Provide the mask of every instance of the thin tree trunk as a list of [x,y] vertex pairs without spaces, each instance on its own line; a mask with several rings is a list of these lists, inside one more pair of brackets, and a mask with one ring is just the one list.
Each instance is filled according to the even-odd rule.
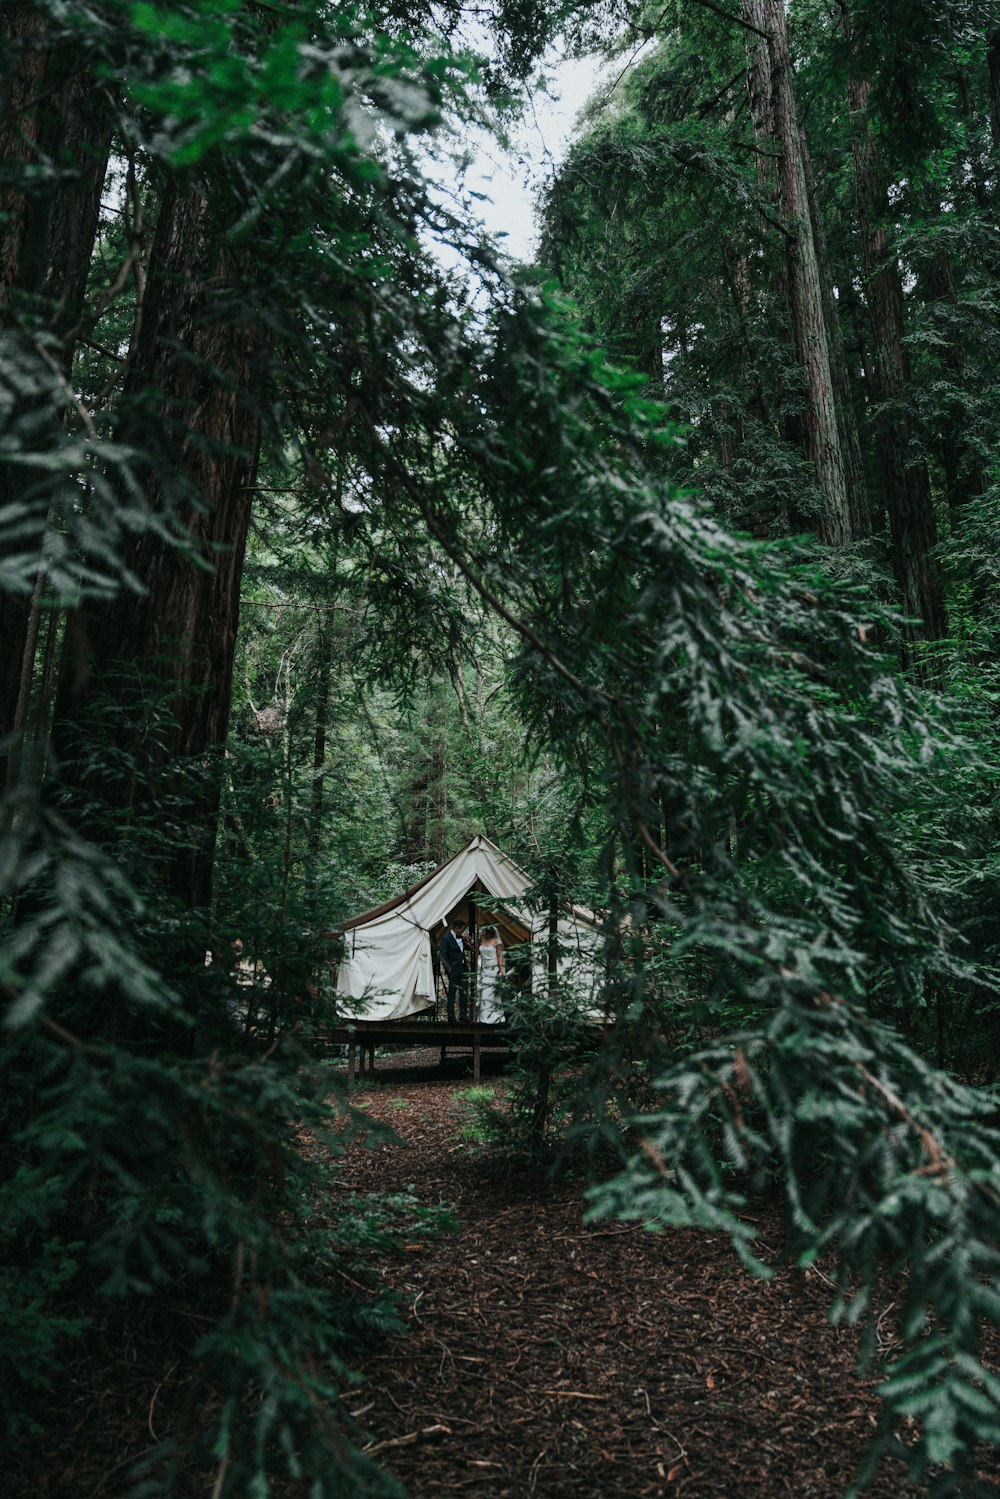
[[848,86],[850,107],[855,121],[853,152],[856,204],[866,282],[873,351],[873,396],[879,409],[877,417],[878,449],[890,525],[894,568],[904,611],[922,622],[907,633],[935,640],[946,634],[947,622],[941,582],[933,551],[938,538],[927,465],[914,450],[911,418],[906,407],[910,382],[910,370],[904,342],[904,305],[901,273],[888,235],[889,201],[878,149],[869,118],[870,86],[866,80],[852,79]]
[[840,294],[855,341],[855,352],[860,368],[863,388],[867,402],[871,399],[874,386],[874,375],[868,339],[869,326],[861,300],[850,276],[847,276],[840,288]]
[[[537,1157],[542,1151],[549,1108],[552,1074],[552,1065],[542,1060],[539,1066],[529,1138],[530,1155]],[[559,893],[555,875],[553,875],[550,889],[546,961],[548,996],[550,1003],[554,1003],[558,993],[558,967],[559,947],[558,943]]]
[[35,590],[30,601],[24,626],[23,638],[17,640],[21,653],[21,672],[17,697],[10,729],[13,738],[6,764],[6,777],[3,789],[8,792],[12,791],[18,779],[24,738],[27,725],[32,682],[41,618],[41,600],[44,588],[44,573],[40,570],[36,578]]
[[990,29],[987,38],[987,57],[990,97],[990,121],[991,137],[995,154],[1000,155],[1000,27]]
[[819,270],[830,363],[848,502],[851,535],[854,540],[861,540],[871,535],[874,528],[841,322],[831,271],[821,207],[818,199],[810,154],[803,134],[801,140],[814,243]]
[[723,270],[739,326],[741,343],[744,355],[742,362],[742,374],[746,385],[751,392],[750,404],[763,424],[768,425],[771,420],[770,404],[764,388],[752,343],[748,323],[748,311],[750,303],[749,284],[749,271],[746,256],[739,255],[736,265],[732,263],[729,253],[725,248],[722,256]]
[[431,813],[433,830],[430,842],[430,854],[436,864],[444,862],[446,855],[446,834],[445,825],[448,803],[448,759],[447,746],[442,732],[437,735],[433,749],[433,776]]
[[[797,354],[805,384],[805,446],[825,501],[820,524],[821,537],[830,545],[842,546],[851,539],[851,518],[823,302],[822,281],[813,230],[803,152],[803,137],[798,123],[793,70],[788,43],[784,0],[741,0],[744,19],[769,36],[767,66],[757,57],[750,67],[750,90],[756,130],[767,117],[760,91],[770,83],[772,134],[759,138],[762,150],[778,150],[777,184],[786,232],[789,304]],[[751,55],[766,45],[755,38],[750,47]]]
[[[961,344],[953,337],[945,337],[941,344],[941,361],[956,391],[948,402],[937,446],[947,488],[947,498],[952,529],[960,531],[969,501],[986,491],[986,477],[982,463],[974,453],[966,435],[966,407],[961,394],[965,378],[965,355]],[[926,275],[927,292],[933,301],[954,307],[957,301],[953,267],[947,252],[939,251],[932,259]]]
[[974,99],[969,69],[965,66],[959,66],[955,78],[959,116],[965,127],[965,148],[964,158],[959,158],[959,188],[961,192],[961,170],[964,165],[976,204],[981,212],[988,212],[990,208],[990,197],[984,156],[978,145],[978,109]]
[[313,768],[306,878],[306,901],[310,919],[315,919],[314,906],[321,849],[325,780],[324,770],[325,766],[332,663],[332,627],[326,615],[321,615],[317,645],[316,670],[318,680],[313,753]]

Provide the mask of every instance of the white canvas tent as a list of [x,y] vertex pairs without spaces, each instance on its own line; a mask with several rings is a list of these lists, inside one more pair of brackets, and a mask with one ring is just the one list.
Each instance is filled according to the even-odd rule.
[[[458,916],[499,926],[505,945],[544,940],[548,929],[548,915],[531,912],[521,902],[534,881],[486,837],[477,836],[464,848],[414,886],[392,900],[341,925],[345,946],[337,977],[337,1011],[340,1016],[377,1021],[404,1019],[435,1004],[434,948],[448,921]],[[572,969],[582,979],[593,980],[599,931],[593,915],[575,906],[559,923],[560,970]]]

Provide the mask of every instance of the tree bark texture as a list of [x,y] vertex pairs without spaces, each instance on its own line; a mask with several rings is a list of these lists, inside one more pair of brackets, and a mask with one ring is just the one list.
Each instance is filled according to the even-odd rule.
[[[722,250],[722,265],[724,280],[729,290],[739,334],[741,354],[739,380],[748,393],[748,402],[763,423],[769,424],[770,414],[760,375],[748,321],[753,301],[753,283],[747,249],[742,245],[723,245]],[[719,402],[718,421],[722,430],[719,442],[719,461],[724,470],[731,471],[737,462],[745,437],[743,414],[738,405]],[[728,122],[733,123],[736,114],[735,100],[726,111]],[[741,527],[750,528],[754,522],[741,520]],[[758,167],[763,159],[758,157]]]
[[[23,370],[35,366],[46,383],[50,373],[37,344],[44,337],[50,362],[65,379],[70,375],[75,345],[70,334],[79,320],[89,273],[112,134],[111,107],[105,93],[95,88],[87,63],[65,41],[55,42],[36,6],[18,2],[6,9],[4,49],[0,70],[0,285],[0,380],[9,385],[9,422],[28,415],[41,398],[25,396]],[[0,739],[25,732],[41,601],[41,574],[35,578],[34,599],[12,588],[0,589]],[[37,519],[36,534],[18,538],[17,550],[41,549],[45,523],[44,492],[49,479],[24,468],[0,463],[0,510],[28,505]],[[0,790],[16,773],[16,753],[9,760],[0,753]]]
[[844,465],[851,535],[855,541],[871,536],[874,526],[841,320],[831,270],[821,206],[818,198],[810,153],[803,133],[802,138],[802,154],[820,282],[841,448]]
[[[755,159],[758,192],[762,201],[769,206],[760,216],[761,241],[766,243],[772,222],[782,213],[776,166],[774,106],[770,51],[766,37],[749,39],[747,47],[747,78],[749,109],[758,148]],[[782,441],[791,448],[802,451],[806,449],[805,427],[799,412],[791,409],[779,400],[777,404],[776,425]],[[791,293],[789,283],[788,258],[786,254],[771,277],[771,285],[776,304],[783,308],[790,320]],[[811,523],[792,501],[792,505],[786,505],[780,521],[783,530],[807,530]],[[743,14],[748,18],[751,8],[756,15],[763,7],[746,4]],[[768,403],[764,400],[763,409],[767,420]]]
[[[829,545],[842,546],[851,539],[851,518],[823,300],[822,282],[814,235],[803,155],[804,141],[798,122],[793,69],[788,42],[784,0],[742,0],[743,19],[770,37],[766,44],[755,37],[750,45],[751,55],[767,48],[767,62],[758,56],[752,60],[749,75],[752,114],[762,149],[778,151],[777,178],[779,199],[786,228],[789,306],[798,360],[803,373],[806,396],[805,447],[825,502],[820,520],[820,534]],[[769,115],[772,129],[762,137],[758,134]],[[762,91],[770,85],[770,110],[766,109]]]
[[887,189],[869,115],[870,83],[854,78],[848,84],[848,98],[854,121],[853,160],[856,204],[872,336],[873,394],[877,407],[877,443],[890,527],[894,568],[904,611],[923,623],[908,633],[934,640],[946,634],[947,622],[942,587],[933,552],[938,537],[927,465],[914,450],[911,416],[906,406],[911,376],[904,340],[904,304],[902,278],[887,229],[890,212]]
[[[151,511],[187,532],[187,545],[171,545],[152,528],[135,538],[125,558],[142,591],[123,589],[109,605],[79,614],[68,629],[56,706],[56,747],[72,754],[73,722],[98,693],[107,692],[131,720],[119,734],[120,748],[133,757],[131,775],[86,779],[86,789],[113,807],[135,807],[149,798],[149,771],[162,769],[168,786],[171,761],[180,756],[189,766],[183,792],[188,836],[167,869],[166,888],[183,906],[207,907],[210,897],[223,749],[227,733],[242,572],[261,428],[261,393],[268,350],[250,309],[240,297],[240,282],[249,262],[247,251],[220,250],[205,196],[171,182],[160,206],[134,363],[125,383],[121,437],[148,452],[143,482]],[[151,751],[144,740],[141,716],[150,681],[168,697],[172,722]],[[204,757],[195,788],[189,778],[198,757]]]

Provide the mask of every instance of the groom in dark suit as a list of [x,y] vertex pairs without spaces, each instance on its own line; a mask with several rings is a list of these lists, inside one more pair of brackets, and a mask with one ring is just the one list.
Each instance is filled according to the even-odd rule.
[[469,978],[464,939],[466,924],[462,919],[455,919],[440,940],[439,949],[441,961],[448,974],[447,1007],[448,1022],[455,1023],[455,996],[458,995],[460,1020],[466,1023],[469,1019]]

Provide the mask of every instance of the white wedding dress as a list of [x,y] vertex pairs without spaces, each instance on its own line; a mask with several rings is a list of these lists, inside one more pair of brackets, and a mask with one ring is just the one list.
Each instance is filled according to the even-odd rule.
[[505,1019],[498,992],[499,970],[499,944],[483,944],[479,950],[479,975],[478,1020],[485,1024],[503,1023]]

